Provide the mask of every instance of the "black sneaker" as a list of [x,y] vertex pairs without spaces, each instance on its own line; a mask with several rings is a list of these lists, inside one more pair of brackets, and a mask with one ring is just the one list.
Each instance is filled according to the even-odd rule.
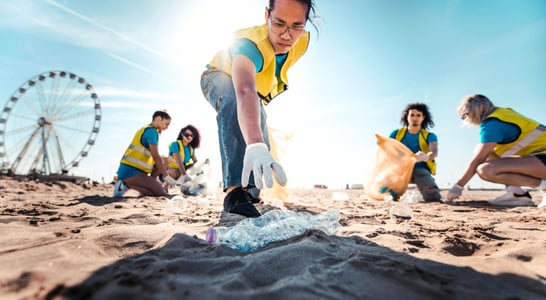
[[227,212],[242,215],[248,217],[258,217],[261,215],[252,203],[253,198],[248,192],[244,190],[240,187],[237,187],[227,194],[224,199],[224,211]]
[[262,203],[262,199],[260,198],[259,197],[260,191],[261,190],[255,187],[249,187],[251,188],[246,188],[246,190],[251,198],[251,203],[255,204],[260,203]]

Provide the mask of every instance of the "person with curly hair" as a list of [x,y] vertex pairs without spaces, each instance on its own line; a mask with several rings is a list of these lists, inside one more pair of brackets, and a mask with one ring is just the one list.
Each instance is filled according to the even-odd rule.
[[191,180],[191,177],[185,172],[198,162],[195,152],[195,149],[199,148],[201,137],[197,128],[192,125],[187,125],[181,129],[176,140],[169,145],[169,155],[167,159],[167,171],[170,176],[176,180],[182,177],[182,182],[186,182]]
[[438,154],[438,143],[437,136],[427,129],[434,127],[433,119],[426,104],[417,102],[409,104],[403,110],[400,121],[403,127],[392,131],[389,137],[398,140],[416,154],[417,161],[414,166],[410,182],[416,184],[417,187],[425,201],[437,202],[441,201],[440,191],[433,177],[436,172],[436,163],[435,159]]

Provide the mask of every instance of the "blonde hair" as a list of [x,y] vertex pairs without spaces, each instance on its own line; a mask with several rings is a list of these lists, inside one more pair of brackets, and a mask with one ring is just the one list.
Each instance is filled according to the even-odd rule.
[[484,96],[479,94],[476,94],[464,97],[457,109],[458,115],[462,118],[464,114],[467,114],[467,121],[472,124],[478,125],[484,120],[486,116],[493,112],[497,107],[493,104],[491,100]]

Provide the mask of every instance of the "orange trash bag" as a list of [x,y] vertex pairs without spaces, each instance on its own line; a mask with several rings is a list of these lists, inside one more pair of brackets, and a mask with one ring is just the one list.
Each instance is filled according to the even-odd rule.
[[391,197],[395,200],[399,199],[406,191],[411,177],[416,158],[415,154],[406,146],[397,140],[376,134],[378,147],[374,161],[369,173],[368,182],[366,186],[366,192],[372,199],[379,200],[384,200]]

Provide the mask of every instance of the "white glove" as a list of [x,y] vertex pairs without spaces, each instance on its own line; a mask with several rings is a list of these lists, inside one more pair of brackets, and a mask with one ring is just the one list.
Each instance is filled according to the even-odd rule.
[[246,187],[248,184],[251,171],[253,171],[255,184],[258,189],[263,188],[263,182],[265,179],[265,185],[270,188],[273,186],[273,176],[278,183],[283,186],[286,184],[287,180],[286,176],[282,168],[273,158],[268,150],[266,143],[255,143],[253,144],[247,145],[245,153],[242,174],[242,186]]
[[166,181],[169,185],[174,186],[176,185],[176,180],[169,175],[168,174],[165,178],[164,176],[164,181]]
[[194,180],[193,179],[190,175],[186,174],[185,174],[178,180],[181,180],[183,184],[184,183]]
[[416,155],[417,161],[418,162],[428,161],[430,159],[430,155],[431,151],[429,154],[427,154],[421,151],[419,151],[414,155]]
[[455,184],[450,190],[448,193],[447,197],[448,201],[452,201],[460,197],[462,193],[463,187],[459,185]]

